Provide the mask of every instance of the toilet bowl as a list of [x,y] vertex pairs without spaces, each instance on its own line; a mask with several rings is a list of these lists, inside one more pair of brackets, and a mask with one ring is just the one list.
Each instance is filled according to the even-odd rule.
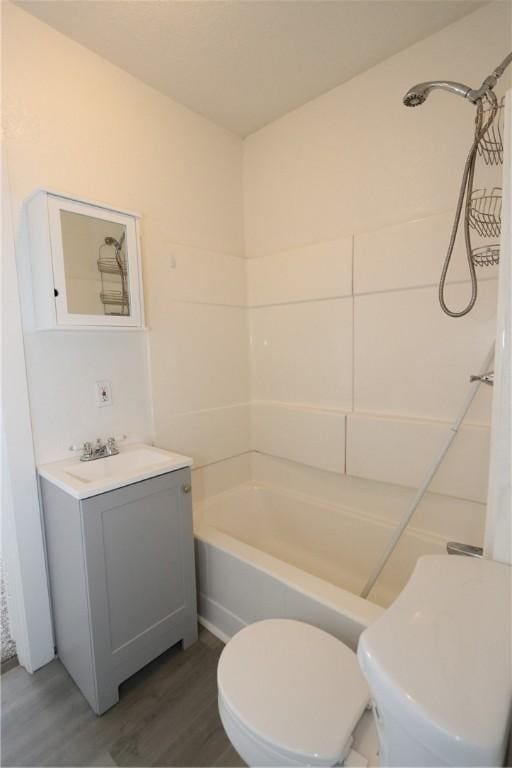
[[[357,656],[340,641],[316,627],[290,619],[268,619],[245,627],[227,643],[219,660],[217,680],[220,717],[230,741],[249,766],[359,766],[379,764],[385,766],[452,766],[503,765],[512,700],[511,643],[511,567],[493,562],[460,557],[428,556],[419,559],[410,581],[388,611],[361,635]],[[367,718],[380,746],[380,757],[361,748],[356,737]],[[365,710],[373,704],[373,716]]]
[[370,700],[370,692],[354,653],[331,635],[311,625],[291,620],[266,620],[250,625],[235,635],[221,655],[218,668],[219,711],[225,730],[240,755],[251,765],[304,765],[331,766],[345,759],[350,751],[354,729]]

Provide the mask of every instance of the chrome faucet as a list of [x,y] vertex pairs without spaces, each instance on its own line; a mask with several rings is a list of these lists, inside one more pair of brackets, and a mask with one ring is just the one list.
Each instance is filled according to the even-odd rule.
[[93,447],[92,442],[85,442],[83,445],[83,452],[79,459],[82,461],[90,461],[115,455],[119,453],[119,449],[117,445],[114,437],[109,437],[104,444],[99,437]]

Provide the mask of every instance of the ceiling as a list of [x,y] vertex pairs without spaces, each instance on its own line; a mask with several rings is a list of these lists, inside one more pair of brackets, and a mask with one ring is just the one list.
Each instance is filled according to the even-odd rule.
[[244,136],[473,11],[486,3],[472,0],[29,0],[17,0],[17,5],[158,90],[235,133]]

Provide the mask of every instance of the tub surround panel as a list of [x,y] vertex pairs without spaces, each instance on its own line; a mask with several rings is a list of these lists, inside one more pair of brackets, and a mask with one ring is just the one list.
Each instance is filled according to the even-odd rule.
[[155,420],[155,442],[162,447],[178,446],[194,458],[194,498],[226,489],[226,483],[235,485],[246,480],[248,469],[244,456],[250,448],[249,419],[249,369],[247,313],[246,308],[245,260],[233,255],[172,244],[166,250],[165,258],[157,259],[153,273],[151,310],[153,323],[150,344]]
[[156,435],[155,443],[160,447],[179,452],[192,457],[196,468],[234,457],[250,451],[250,416],[248,403],[179,414],[172,414],[155,412]]
[[246,312],[241,308],[188,303],[168,302],[155,319],[155,327],[150,336],[150,349],[155,410],[163,413],[179,413],[227,406],[247,402],[249,386],[249,371]]
[[[448,243],[461,174],[474,129],[472,112],[464,102],[440,91],[421,109],[405,109],[401,98],[410,85],[433,77],[433,61],[439,73],[456,72],[461,82],[480,82],[498,52],[510,50],[510,3],[492,2],[247,137],[244,143],[244,209],[249,301],[253,335],[252,358],[253,400],[293,404],[319,410],[339,409],[376,422],[360,441],[360,429],[347,430],[346,455],[348,471],[368,477],[412,486],[423,476],[443,422],[453,420],[467,391],[469,374],[477,371],[494,334],[496,268],[478,269],[479,299],[468,318],[445,318],[437,300],[437,286]],[[458,438],[432,487],[453,495],[483,501],[487,463],[487,434],[477,426],[489,424],[491,390],[482,387],[468,415],[468,426]],[[470,293],[462,236],[459,237],[449,276],[448,300],[460,306]],[[280,456],[299,457],[274,436],[274,426],[268,418],[268,435],[258,434],[255,445]],[[353,285],[347,298],[348,249],[338,253],[338,266],[322,253],[334,243],[347,243],[353,238]],[[331,459],[307,448],[301,457],[305,478]],[[500,186],[500,169],[479,164],[477,186]],[[321,296],[353,307],[354,318],[321,311]],[[311,417],[306,444],[318,445],[317,420]],[[497,85],[499,98],[510,85],[511,69]],[[341,396],[332,390],[335,382],[349,383]],[[340,350],[332,341],[333,337],[343,342]]]
[[[373,231],[359,234],[354,237],[354,294],[360,294],[399,290],[425,286],[437,286],[453,223],[454,213],[450,211],[403,222]],[[463,237],[458,237],[456,243],[448,277],[448,282],[468,281],[468,268]],[[479,280],[497,278],[498,267],[489,267],[478,271]]]
[[[453,319],[445,315],[439,307],[436,288],[432,287],[359,296],[354,298],[354,331],[355,335],[354,376],[354,411],[369,412],[408,417],[445,420],[454,419],[468,390],[470,374],[480,370],[495,333],[497,280],[480,282],[477,304],[471,313],[462,318]],[[485,424],[489,423],[492,388],[481,387],[467,419],[471,422]],[[470,285],[466,283],[448,286],[447,297],[450,306],[461,307],[470,295]]]
[[298,407],[286,403],[254,402],[251,405],[251,444],[252,450],[281,457],[322,469],[340,473],[345,472],[345,414],[341,412]]
[[270,255],[266,257],[249,260],[247,264],[248,303],[250,307],[302,301],[316,299],[349,296],[352,292],[352,237],[334,241],[324,242]]
[[245,307],[246,303],[246,281],[245,277],[246,265],[242,256],[200,249],[167,241],[170,233],[163,231],[164,245],[151,250],[148,260],[150,262],[148,291],[152,292],[152,304],[162,310],[172,301]]
[[[325,471],[287,460],[254,452],[250,455],[251,463],[251,481],[256,486],[267,486],[336,505],[343,499],[343,506],[357,514],[375,517],[394,526],[398,523],[416,490],[404,486]],[[465,541],[479,545],[483,538],[485,515],[485,504],[428,492],[417,509],[413,519],[414,528],[450,540],[460,537]]]
[[[416,275],[414,286],[324,300],[316,298],[314,280],[311,300],[306,300],[307,281],[304,276],[315,272],[321,245],[299,251],[302,301],[290,303],[286,286],[293,283],[294,263],[292,254],[278,254],[248,261],[248,296],[261,294],[260,276],[272,277],[272,297],[284,303],[250,308],[252,405],[251,410],[251,449],[322,469],[415,487],[421,482],[449,421],[454,419],[466,394],[471,373],[478,371],[494,335],[496,278],[480,282],[478,304],[469,316],[455,320],[444,316],[438,304],[437,287],[420,283],[431,276]],[[463,428],[433,483],[433,491],[480,502],[485,499],[491,388],[480,387]],[[448,215],[436,216],[381,230],[368,236],[363,258],[355,240],[354,262],[356,274],[362,257],[361,275],[370,274],[370,251],[381,243],[389,261],[403,229],[410,244],[417,237],[428,237],[428,243],[420,241],[420,254],[439,267],[436,251],[440,223],[448,224]],[[448,285],[448,300],[461,304],[471,288],[467,282]],[[335,253],[341,268],[348,256],[349,241],[342,241],[346,248],[344,254],[330,243],[325,244],[330,257]],[[354,419],[353,428],[345,431],[344,412]],[[270,266],[274,260],[279,264],[274,272]]]
[[[426,421],[397,418],[388,418],[372,415],[353,414],[347,416],[347,437],[349,448],[347,455],[347,474],[417,488],[440,451],[451,425],[447,422]],[[461,428],[431,484],[432,491],[464,499],[485,503],[486,497],[489,454],[489,427],[467,424]]]
[[248,483],[251,479],[251,453],[247,452],[233,457],[200,467],[192,468],[192,489],[194,505],[199,504],[209,497],[218,495],[236,486]]
[[348,410],[352,407],[352,299],[325,300],[254,309],[250,313],[251,340],[252,396],[254,400],[269,400]]

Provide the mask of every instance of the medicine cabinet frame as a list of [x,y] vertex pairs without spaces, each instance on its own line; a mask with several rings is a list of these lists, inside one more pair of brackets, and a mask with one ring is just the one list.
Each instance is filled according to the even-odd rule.
[[[140,215],[45,189],[37,189],[26,202],[35,330],[77,330],[81,329],[96,330],[144,330],[144,319],[139,227]],[[126,260],[126,280],[130,314],[83,314],[69,311],[64,255],[61,212],[67,212],[125,226]]]

